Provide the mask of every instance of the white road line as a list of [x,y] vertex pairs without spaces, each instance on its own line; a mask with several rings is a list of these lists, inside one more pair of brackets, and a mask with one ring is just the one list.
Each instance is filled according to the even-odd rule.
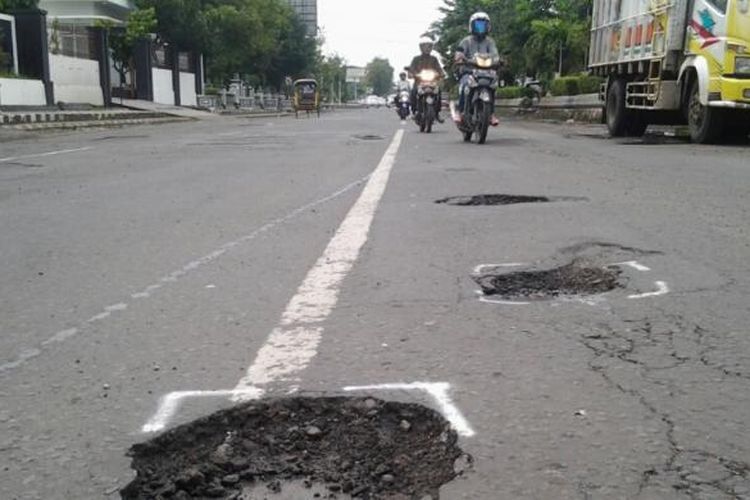
[[[141,291],[130,295],[131,300],[143,300],[149,298],[167,284],[176,282],[179,277],[183,277],[189,273],[211,263],[232,249],[255,239],[264,233],[277,227],[318,206],[337,198],[365,182],[370,178],[370,174],[358,180],[350,183],[333,193],[329,195],[297,208],[283,216],[277,218],[246,235],[238,239],[225,244],[217,250],[191,262],[161,278],[156,282],[146,287]],[[46,347],[66,340],[79,334],[84,325],[98,322],[111,317],[113,312],[124,311],[129,305],[125,302],[106,307],[98,314],[82,322],[78,327],[58,332],[40,344],[40,347]],[[0,364],[0,374],[4,373],[19,367],[42,353],[41,349],[33,348],[21,352],[15,360]],[[76,333],[69,333],[74,329]]]
[[640,294],[634,295],[630,295],[627,299],[639,299],[655,297],[662,296],[668,294],[670,291],[669,287],[667,283],[663,281],[656,281],[655,284],[658,288],[657,291]]
[[355,386],[345,387],[343,391],[350,392],[366,392],[390,390],[403,390],[407,391],[412,390],[419,390],[427,392],[435,401],[440,408],[441,413],[448,420],[459,435],[466,437],[472,437],[476,434],[466,419],[458,408],[453,402],[449,393],[451,385],[445,382],[437,383],[431,383],[417,382],[413,383],[382,384],[363,386]]
[[613,264],[613,265],[620,266],[628,266],[638,271],[643,272],[647,272],[651,271],[651,268],[641,264],[637,261],[628,261],[626,262],[622,262]]
[[87,151],[95,148],[92,147],[81,147],[83,148],[78,148],[61,150],[42,153],[23,155],[12,157],[0,158],[0,163],[17,161],[18,160],[33,158],[54,156],[64,154]]
[[341,284],[354,265],[362,248],[367,240],[374,216],[387,185],[404,133],[402,129],[397,131],[388,149],[356,202],[349,212],[320,258],[310,271],[282,315],[279,326],[272,331],[265,345],[261,347],[254,361],[236,387],[237,391],[290,379],[304,369],[316,355],[323,331],[322,322],[326,320],[337,304]]
[[[261,397],[265,392],[260,386],[288,379],[304,369],[316,355],[323,332],[322,322],[327,319],[337,303],[341,284],[348,273],[353,267],[367,239],[375,213],[384,193],[405,131],[399,130],[378,166],[371,175],[367,184],[319,259],[309,272],[282,315],[279,326],[273,330],[246,373],[233,390],[205,391],[179,391],[168,394],[161,398],[156,414],[141,428],[144,433],[152,433],[164,430],[176,413],[182,401],[187,398],[212,397],[229,397],[235,402],[252,400]],[[434,393],[445,399],[437,387]]]

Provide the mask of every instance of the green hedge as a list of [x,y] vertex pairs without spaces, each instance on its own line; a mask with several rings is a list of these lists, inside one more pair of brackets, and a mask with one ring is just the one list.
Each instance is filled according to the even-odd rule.
[[497,89],[496,93],[496,97],[500,99],[514,99],[528,97],[534,97],[534,93],[532,89],[523,87],[511,86],[507,87],[502,87]]
[[556,96],[570,96],[582,94],[587,94],[598,93],[603,79],[599,77],[588,75],[581,75],[579,76],[562,77],[552,81],[550,87],[551,93]]

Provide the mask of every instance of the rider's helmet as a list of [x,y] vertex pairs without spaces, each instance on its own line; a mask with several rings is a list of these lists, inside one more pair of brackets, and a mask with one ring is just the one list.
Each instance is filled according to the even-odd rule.
[[423,55],[429,55],[432,53],[434,46],[434,41],[431,37],[424,36],[420,38],[419,43],[420,50]]
[[407,77],[407,73],[406,72],[402,72],[399,74],[400,80],[405,81]]
[[485,38],[489,34],[491,30],[491,22],[490,18],[488,14],[484,12],[477,12],[471,16],[469,23],[470,30],[471,34],[481,39]]

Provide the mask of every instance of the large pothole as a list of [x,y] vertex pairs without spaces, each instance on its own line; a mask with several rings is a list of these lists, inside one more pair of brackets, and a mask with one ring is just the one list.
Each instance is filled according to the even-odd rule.
[[292,398],[254,402],[223,411],[173,430],[145,443],[133,446],[129,453],[137,477],[121,492],[124,499],[191,498],[251,499],[279,497],[299,499],[310,498],[439,498],[439,487],[455,478],[458,473],[454,466],[467,458],[457,445],[457,435],[441,415],[424,406],[364,398]]
[[567,265],[545,270],[526,270],[514,272],[502,272],[498,269],[490,270],[474,277],[485,295],[498,297],[509,300],[518,298],[543,300],[561,296],[592,295],[605,293],[620,287],[619,278],[621,271],[615,267],[606,267],[589,266],[577,260]]
[[484,195],[462,196],[456,196],[444,198],[436,201],[435,203],[459,206],[483,206],[506,205],[529,203],[546,203],[552,201],[550,198],[542,196],[512,195],[505,194],[482,194]]

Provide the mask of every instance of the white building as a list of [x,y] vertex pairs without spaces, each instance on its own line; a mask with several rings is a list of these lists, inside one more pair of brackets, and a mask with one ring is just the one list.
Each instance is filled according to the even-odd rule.
[[40,0],[39,7],[47,12],[50,22],[56,18],[61,24],[92,26],[98,21],[108,21],[120,24],[126,20],[129,12],[134,8],[134,0]]

